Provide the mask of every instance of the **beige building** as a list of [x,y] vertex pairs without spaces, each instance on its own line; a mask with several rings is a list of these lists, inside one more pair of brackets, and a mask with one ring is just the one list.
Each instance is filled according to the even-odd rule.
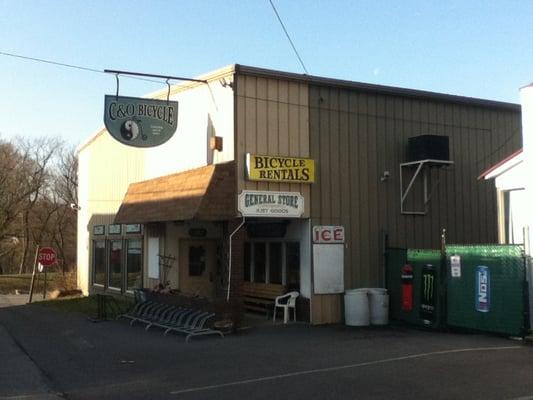
[[[247,299],[290,290],[298,290],[298,317],[318,324],[342,321],[342,290],[351,288],[384,286],[384,247],[439,248],[441,230],[446,228],[449,243],[485,243],[497,241],[496,197],[490,183],[476,180],[479,172],[521,147],[519,105],[309,76],[234,65],[200,77],[208,82],[173,86],[169,98],[179,102],[178,127],[173,137],[160,147],[136,148],[120,144],[103,129],[79,147],[78,282],[85,293],[100,291],[127,293],[137,287],[151,287],[164,282],[183,293],[205,297]],[[166,89],[150,96],[163,99],[168,95]]]

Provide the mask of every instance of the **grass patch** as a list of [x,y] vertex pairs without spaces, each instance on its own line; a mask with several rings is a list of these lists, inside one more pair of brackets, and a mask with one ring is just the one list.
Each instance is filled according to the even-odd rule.
[[[15,274],[11,275],[0,275],[0,294],[14,294],[17,290],[24,293],[28,293],[30,288],[32,275],[30,274]],[[64,274],[60,272],[51,272],[47,274],[47,291],[70,289],[76,289],[76,272],[71,272]],[[44,284],[44,274],[37,274],[35,281],[34,294],[41,293],[43,292]]]
[[[90,317],[97,317],[98,304],[97,295],[89,295],[91,296],[76,298],[70,298],[43,301],[32,303],[55,309],[59,311],[66,312],[80,313]],[[133,301],[125,298],[119,297],[106,296],[106,313],[108,319],[113,319],[120,314],[124,313],[131,308]]]

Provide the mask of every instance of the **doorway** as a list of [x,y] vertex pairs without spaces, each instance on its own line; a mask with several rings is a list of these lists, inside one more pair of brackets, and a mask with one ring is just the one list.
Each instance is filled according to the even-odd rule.
[[207,240],[185,240],[180,242],[179,271],[179,288],[184,294],[209,298],[214,298],[214,278],[216,259],[216,242]]

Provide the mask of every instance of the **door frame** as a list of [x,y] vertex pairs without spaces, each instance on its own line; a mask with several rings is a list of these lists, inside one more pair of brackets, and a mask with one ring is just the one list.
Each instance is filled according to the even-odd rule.
[[[192,293],[187,293],[183,291],[183,283],[182,274],[189,273],[189,268],[188,259],[181,258],[186,256],[182,252],[184,246],[197,243],[198,244],[203,244],[210,243],[213,247],[213,259],[211,264],[207,261],[209,255],[209,251],[206,251],[206,268],[208,274],[211,273],[211,278],[208,277],[211,285],[210,296],[206,297],[210,299],[215,297],[216,262],[217,240],[212,238],[179,238],[178,243],[178,290],[182,291],[185,295],[189,295]],[[211,266],[213,270],[209,271],[209,266]],[[182,266],[182,260],[184,261]]]

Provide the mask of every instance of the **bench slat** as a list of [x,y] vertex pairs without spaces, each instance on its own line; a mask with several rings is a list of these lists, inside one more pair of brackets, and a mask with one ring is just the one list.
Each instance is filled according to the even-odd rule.
[[286,286],[278,284],[270,284],[255,282],[243,282],[241,289],[241,293],[244,298],[244,305],[246,309],[253,311],[259,311],[268,313],[274,304],[275,298],[284,294],[287,292]]

